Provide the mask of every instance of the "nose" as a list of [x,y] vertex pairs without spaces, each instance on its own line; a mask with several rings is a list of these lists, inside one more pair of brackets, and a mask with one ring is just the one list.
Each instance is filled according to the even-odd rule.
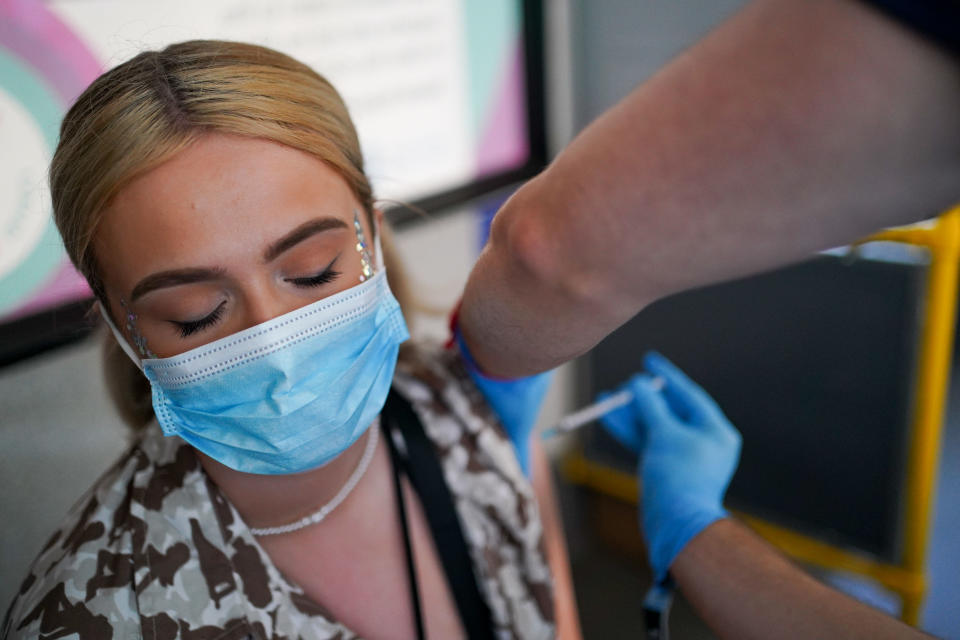
[[266,286],[247,289],[244,293],[245,301],[245,329],[273,319],[297,308],[302,304],[302,300],[293,299],[274,288]]

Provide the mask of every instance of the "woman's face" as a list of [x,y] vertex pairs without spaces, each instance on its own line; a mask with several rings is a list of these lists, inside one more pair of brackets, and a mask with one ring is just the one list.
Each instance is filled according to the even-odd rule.
[[319,159],[303,152],[269,141],[210,133],[165,163],[124,186],[106,210],[93,244],[110,305],[125,334],[127,309],[136,316],[135,326],[157,358],[172,356],[268,320],[358,284],[362,273],[353,213],[358,210],[368,244],[373,236],[358,201],[343,179]]

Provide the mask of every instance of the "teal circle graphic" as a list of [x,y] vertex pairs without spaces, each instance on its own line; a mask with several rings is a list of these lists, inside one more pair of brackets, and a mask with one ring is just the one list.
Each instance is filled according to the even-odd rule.
[[[65,250],[50,214],[41,237],[29,255],[9,273],[0,278],[0,315],[10,311],[30,297],[34,292],[52,277],[62,264]],[[0,84],[5,92],[19,102],[34,119],[51,153],[55,148],[58,136],[58,126],[63,111],[54,92],[44,83],[37,78],[31,70],[0,48]]]

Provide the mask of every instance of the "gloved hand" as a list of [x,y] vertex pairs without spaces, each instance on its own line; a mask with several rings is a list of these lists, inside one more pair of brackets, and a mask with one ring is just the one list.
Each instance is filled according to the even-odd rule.
[[[645,373],[635,375],[622,387],[634,392],[633,402],[606,415],[602,420],[609,433],[640,455],[638,473],[642,488],[642,529],[646,539],[655,582],[663,582],[673,560],[689,541],[711,523],[728,515],[722,505],[723,498],[739,460],[742,438],[710,396],[663,356],[649,352],[644,358]],[[652,376],[660,377],[665,383],[659,391]]]
[[454,327],[454,339],[460,350],[470,377],[499,418],[514,447],[521,469],[528,478],[531,474],[530,463],[530,437],[545,395],[552,379],[553,371],[520,378],[494,378],[483,373],[475,363],[457,327]]

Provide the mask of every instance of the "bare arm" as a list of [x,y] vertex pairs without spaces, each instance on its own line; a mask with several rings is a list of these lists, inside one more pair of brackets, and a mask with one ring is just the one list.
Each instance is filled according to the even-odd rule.
[[532,480],[543,525],[547,560],[553,576],[554,592],[554,603],[556,612],[557,636],[560,640],[578,640],[582,638],[566,542],[555,496],[552,477],[547,456],[539,442],[535,441],[531,444]]
[[671,567],[671,572],[686,597],[718,637],[745,640],[775,637],[785,639],[827,638],[876,640],[930,637],[820,583],[796,567],[739,523],[726,518],[708,526],[681,551]]
[[960,64],[954,59],[865,4],[851,0],[761,0],[751,4],[598,119],[565,149],[545,172],[520,189],[495,217],[490,241],[467,283],[460,315],[462,332],[479,364],[491,375],[520,375],[547,369],[582,353],[653,300],[675,292],[796,261],[817,250],[846,243],[877,229],[933,216],[960,198]]

